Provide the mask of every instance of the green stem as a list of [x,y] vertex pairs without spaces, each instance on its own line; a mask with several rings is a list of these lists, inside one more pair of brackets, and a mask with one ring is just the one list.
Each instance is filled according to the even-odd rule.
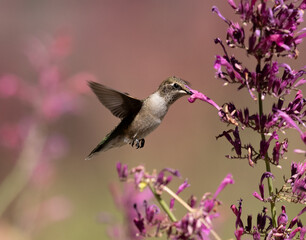
[[[271,213],[272,223],[275,228],[276,226],[276,208],[275,203],[273,199],[274,193],[274,189],[273,185],[272,178],[267,178],[268,185],[269,195],[271,198],[270,207],[271,205]],[[261,119],[263,115],[263,106],[262,97],[261,93],[258,93],[259,109],[259,119]],[[265,156],[266,171],[269,172],[271,172],[270,161],[269,163],[268,153],[266,153]],[[261,132],[261,137],[262,141],[263,141],[267,140],[265,138],[264,132],[262,127]]]
[[150,182],[149,184],[148,184],[151,191],[156,199],[159,203],[162,208],[166,213],[169,217],[172,222],[176,222],[177,220],[176,218],[170,209],[167,204],[161,197],[159,194],[157,194],[154,188]]
[[[176,194],[170,189],[166,186],[164,186],[163,189],[165,191],[172,197],[174,198],[183,206],[189,211],[187,212],[193,213],[196,211],[192,208],[183,200]],[[201,221],[209,230],[210,228],[210,233],[214,236],[216,240],[221,240],[221,239],[218,235],[209,225],[202,217]]]

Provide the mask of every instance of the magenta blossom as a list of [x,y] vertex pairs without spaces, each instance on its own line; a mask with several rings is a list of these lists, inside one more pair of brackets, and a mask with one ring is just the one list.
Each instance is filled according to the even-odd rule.
[[[176,193],[177,195],[183,191],[185,189],[191,185],[187,182],[187,178],[179,187]],[[175,200],[173,197],[170,201],[170,205],[169,203],[170,209],[173,209]]]
[[[143,204],[144,208],[144,213],[142,213],[142,208],[140,203],[134,203],[133,207],[134,213],[133,222],[137,229],[139,236],[145,237],[160,236],[164,233],[167,234],[168,238],[173,240],[186,239],[209,239],[210,234],[216,235],[213,229],[212,222],[213,219],[219,216],[216,207],[222,203],[217,198],[222,190],[228,185],[234,183],[232,175],[228,174],[223,180],[213,196],[209,193],[205,193],[198,205],[195,197],[192,195],[189,199],[188,203],[186,202],[178,196],[183,190],[190,186],[186,179],[179,187],[175,195],[169,187],[173,176],[176,177],[180,177],[180,173],[176,169],[166,168],[162,169],[158,174],[154,170],[152,175],[146,172],[144,166],[138,166],[129,171],[126,165],[119,163],[117,165],[117,169],[120,180],[134,182],[134,190],[130,192],[139,190],[144,191],[150,190],[160,205],[167,215],[161,214],[159,207],[155,205],[149,205],[145,200]],[[174,199],[187,209],[189,211],[179,220],[177,220],[173,212]],[[168,206],[162,198],[167,192],[172,198]],[[155,228],[155,234],[152,235],[151,228]],[[128,206],[131,210],[131,205]]]
[[187,88],[193,93],[188,99],[189,102],[192,103],[197,99],[204,101],[210,104],[215,107],[219,112],[222,108],[218,106],[215,102],[208,97],[202,93],[192,89],[188,86],[186,85]]
[[287,123],[288,124],[292,127],[296,129],[298,131],[303,142],[306,144],[306,132],[303,132],[298,126],[292,118],[287,114],[286,113],[279,110],[278,109],[278,113],[280,117],[284,119]]

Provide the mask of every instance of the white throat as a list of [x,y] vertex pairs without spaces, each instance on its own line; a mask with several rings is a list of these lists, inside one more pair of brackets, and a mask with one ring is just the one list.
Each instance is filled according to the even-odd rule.
[[148,97],[147,101],[147,105],[148,109],[151,113],[154,116],[161,119],[164,117],[168,110],[167,102],[165,100],[162,96],[160,96],[159,92],[156,92],[154,93]]

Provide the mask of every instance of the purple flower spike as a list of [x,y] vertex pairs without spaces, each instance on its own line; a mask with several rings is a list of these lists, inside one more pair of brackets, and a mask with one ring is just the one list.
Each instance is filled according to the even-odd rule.
[[254,226],[253,239],[254,240],[260,240],[261,239],[260,234],[258,231],[259,230],[255,227]]
[[254,196],[257,198],[262,201],[264,201],[260,199],[264,199],[264,189],[263,180],[266,178],[273,178],[274,180],[274,176],[273,174],[269,172],[266,172],[262,175],[259,186],[260,194],[261,198],[258,198],[258,197],[255,193],[255,196],[253,193],[253,197]]
[[168,237],[170,239],[176,240],[183,239],[181,240],[188,239],[209,239],[208,236],[210,232],[210,229],[209,229],[202,223],[200,219],[194,216],[190,213],[187,213],[181,220],[174,223],[176,230],[177,231],[175,236],[173,238],[171,235],[171,231]]
[[227,42],[228,46],[233,47],[234,47],[237,45],[245,46],[244,45],[245,33],[243,28],[238,25],[240,24],[236,23],[231,23],[230,27],[228,28],[227,35]]
[[231,7],[235,10],[237,9],[235,2],[232,0],[227,0]]
[[174,176],[179,177],[181,177],[181,175],[178,170],[170,168],[165,168],[160,172],[165,172],[166,171],[170,173]]
[[306,207],[304,207],[299,213],[297,216],[298,217],[305,213],[306,211]]
[[194,208],[196,206],[197,202],[197,198],[193,195],[191,195],[187,202],[188,202],[188,205],[192,208]]
[[235,233],[234,233],[237,240],[241,240],[241,238],[244,232],[243,228],[239,228],[235,230]]
[[122,165],[119,161],[116,166],[119,178],[121,181],[125,181],[127,179],[128,175],[128,167],[125,163],[122,167]]
[[252,228],[252,215],[248,215],[247,218],[247,226],[245,226],[245,230],[248,232],[250,232]]
[[153,223],[153,221],[155,217],[159,212],[160,214],[160,212],[159,208],[155,205],[154,204],[149,206],[148,207],[147,201],[144,201],[145,211],[146,215],[146,219],[148,223]]
[[264,208],[262,213],[259,213],[257,216],[257,226],[259,231],[263,231],[265,227],[266,223],[267,216],[266,215],[266,208]]
[[228,20],[220,13],[219,9],[215,6],[212,7],[212,12],[214,12],[223,20],[228,24],[230,25],[231,24],[229,20]]
[[140,169],[136,169],[138,170],[134,172],[134,180],[136,185],[138,186],[143,179],[144,175],[144,170],[142,168],[138,168]]
[[160,187],[161,186],[165,186],[171,182],[172,178],[172,176],[165,176],[165,172],[169,172],[170,173],[174,176],[179,177],[181,177],[180,172],[179,174],[178,170],[173,169],[169,168],[164,168],[164,169],[160,171],[157,177],[156,181],[156,185]]
[[273,139],[278,140],[278,133],[277,135],[276,131],[274,131],[271,136],[267,141],[263,140],[260,143],[260,153],[262,158],[264,158],[269,148],[270,144]]
[[282,213],[279,215],[277,220],[278,226],[286,226],[288,222],[288,217],[286,213],[285,206],[282,206]]
[[[301,232],[301,227],[297,227],[299,228],[294,229],[290,234],[288,239],[293,239],[298,232]],[[300,239],[302,240],[305,238],[302,236],[302,232],[300,235]]]
[[234,180],[233,179],[232,174],[228,174],[223,180],[219,186],[216,192],[215,193],[213,198],[216,199],[220,192],[229,184],[234,184]]
[[[217,139],[221,137],[225,136],[226,138],[233,146],[237,155],[240,157],[241,155],[241,141],[240,139],[238,127],[236,127],[235,130],[223,131],[223,133],[216,137]],[[234,140],[232,138],[229,133],[230,133],[233,132]]]
[[134,208],[137,214],[137,217],[133,218],[135,219],[133,220],[135,225],[141,234],[144,234],[146,232],[145,227],[144,219],[139,211],[137,207],[137,204],[134,204]]
[[212,100],[208,97],[202,93],[192,89],[188,86],[186,85],[187,88],[193,93],[188,99],[189,102],[191,103],[195,102],[196,98],[197,99],[204,101],[208,103],[217,109],[219,113],[218,113],[221,118],[222,116],[223,115],[219,112],[223,109]]
[[288,51],[290,50],[290,47],[284,43],[284,39],[282,35],[283,34],[273,34],[269,36],[268,41],[274,42],[279,46],[283,48]]
[[253,196],[261,201],[265,201],[264,200],[261,196],[261,195],[256,192],[255,193],[254,191]]
[[291,178],[286,182],[290,184],[292,188],[292,192],[295,196],[299,202],[304,203],[306,202],[306,160],[302,163],[294,163],[294,161],[291,165]]
[[277,164],[277,165],[279,164],[280,154],[280,149],[282,145],[282,144],[277,141],[275,144],[275,147],[274,145],[272,156],[273,154],[273,162]]
[[306,212],[306,207],[304,207],[299,213],[297,216],[292,219],[289,225],[289,228],[292,229],[294,225],[298,222],[300,216],[305,212]]
[[297,125],[289,115],[282,111],[279,110],[277,111],[280,117],[284,119],[287,123],[297,130],[300,134],[302,140],[306,145],[306,132],[303,132]]
[[306,234],[306,226],[305,226],[301,228],[303,229],[300,230],[300,238],[301,240],[306,238],[304,238]]
[[[187,178],[179,187],[176,193],[177,195],[182,192],[185,188],[189,187],[191,185],[187,182]],[[173,209],[175,200],[173,197],[170,201],[170,209]]]
[[274,179],[274,175],[273,174],[269,172],[266,172],[262,175],[261,180],[261,185],[263,181],[265,178],[270,178]]
[[243,228],[243,223],[241,219],[242,209],[242,198],[241,200],[240,198],[239,203],[238,210],[235,205],[231,205],[231,207],[230,207],[233,212],[236,216],[236,221],[235,223],[236,229],[239,227]]

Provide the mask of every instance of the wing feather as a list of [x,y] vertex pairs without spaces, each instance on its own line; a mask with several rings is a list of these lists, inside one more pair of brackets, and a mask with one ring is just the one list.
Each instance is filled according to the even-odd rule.
[[126,117],[127,115],[132,113],[137,114],[139,111],[142,105],[142,101],[135,98],[131,97],[126,94],[117,91],[107,87],[99,83],[90,81],[89,80],[88,84],[99,100],[103,105],[111,111],[113,115],[117,117],[122,119]]

